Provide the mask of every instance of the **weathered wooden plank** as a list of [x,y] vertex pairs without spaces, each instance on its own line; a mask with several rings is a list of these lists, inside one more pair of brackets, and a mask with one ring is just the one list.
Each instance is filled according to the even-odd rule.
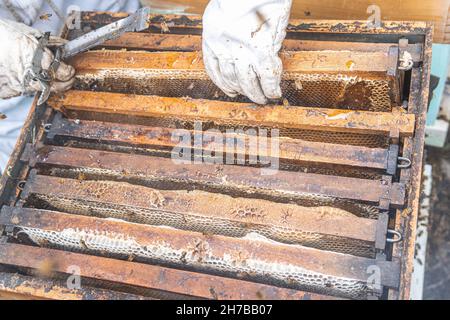
[[90,279],[106,281],[121,285],[128,285],[138,288],[167,292],[189,297],[195,297],[207,299],[231,300],[235,299],[248,300],[259,300],[263,299],[272,300],[321,300],[334,298],[293,290],[280,288],[238,280],[160,267],[139,263],[123,261],[56,250],[13,244],[0,244],[0,264],[27,268],[39,270],[46,261],[51,267],[52,271],[66,274],[71,266],[80,266],[81,277]]
[[16,183],[24,177],[23,169],[20,163],[20,158],[28,141],[31,141],[33,133],[33,128],[35,121],[35,114],[37,111],[37,105],[38,97],[36,96],[30,106],[30,109],[27,115],[21,131],[13,151],[5,167],[0,177],[0,206],[4,204],[10,204],[12,199],[18,196],[18,192],[16,190]]
[[358,218],[342,210],[329,208],[311,208],[288,204],[281,204],[259,199],[234,198],[229,196],[199,191],[167,190],[159,190],[121,182],[105,181],[89,181],[37,175],[33,172],[28,180],[21,198],[28,203],[65,212],[107,218],[115,218],[132,222],[156,225],[165,225],[180,229],[234,237],[243,237],[249,233],[254,232],[281,243],[296,244],[326,250],[364,256],[373,257],[377,228],[377,220]]
[[[335,51],[294,51],[282,53],[284,68],[281,84],[284,100],[292,105],[378,111],[389,111],[400,103],[399,80],[397,76],[398,50],[391,50],[387,53],[374,51],[356,52],[349,50],[339,50]],[[201,52],[160,52],[102,50],[86,52],[73,58],[70,62],[77,70],[77,82],[75,86],[84,90],[107,91],[153,95],[215,99],[229,101],[247,101],[244,97],[240,96],[233,99],[223,94],[210,79],[204,69]]]
[[[181,34],[141,33],[126,33],[117,39],[108,41],[101,45],[100,48],[136,50],[163,51],[202,51],[202,39],[200,35]],[[391,48],[398,48],[398,45],[390,43],[366,43],[342,41],[322,41],[285,39],[281,51],[314,51],[339,50],[361,52],[381,52],[388,53]],[[422,44],[412,44],[408,46],[407,51],[411,53],[414,61],[420,61],[422,56]]]
[[0,273],[0,300],[4,299],[9,300],[96,300],[149,300],[150,298],[142,296],[91,287],[84,285],[82,289],[68,289],[66,283],[62,284],[61,281],[44,279],[42,278],[9,273]]
[[405,139],[405,145],[404,147],[406,155],[411,157],[412,165],[410,169],[402,170],[401,181],[410,184],[408,199],[408,205],[406,209],[397,211],[395,223],[395,228],[402,233],[404,239],[402,243],[394,246],[393,255],[397,257],[401,257],[403,261],[401,272],[401,289],[397,292],[391,293],[391,297],[395,299],[409,300],[411,295],[411,282],[415,258],[417,229],[421,198],[424,157],[425,147],[424,149],[425,130],[429,92],[432,54],[432,42],[433,36],[431,30],[427,34],[425,45],[424,60],[424,67],[421,69],[414,69],[412,73],[411,88],[411,93],[409,104],[410,111],[417,114],[417,124],[415,136],[411,139]]
[[312,130],[347,132],[366,134],[373,134],[411,136],[414,132],[415,118],[414,114],[407,114],[402,108],[396,109],[392,112],[370,112],[319,108],[289,107],[273,105],[265,106],[258,106],[254,104],[227,102],[212,100],[135,95],[114,93],[77,91],[67,91],[62,97],[55,96],[48,101],[49,105],[56,109],[63,111],[84,111],[133,116],[171,118],[192,121],[211,121],[217,124],[229,125],[288,128]]
[[[423,157],[423,150],[420,145],[420,141],[423,137],[423,131],[419,130],[416,134],[405,139],[405,146],[406,156],[414,154],[413,164],[414,168],[410,169],[410,173],[402,174],[406,171],[402,169],[401,182],[406,184],[410,191],[408,208],[402,211],[397,211],[396,224],[396,229],[403,233],[406,239],[402,245],[394,245],[394,257],[402,259],[402,272],[401,277],[402,281],[400,291],[401,292],[390,295],[395,298],[401,297],[407,299],[409,295],[409,285],[411,266],[411,262],[414,255],[414,243],[417,212],[419,188],[420,174],[415,175],[419,170],[421,165],[421,161],[414,161]],[[401,32],[402,29],[393,24],[390,32],[393,37],[378,37],[366,36],[363,30],[354,34],[355,41],[396,41],[395,39],[401,37],[415,34],[418,37],[409,37],[409,40],[420,41],[425,34],[419,27],[404,34],[395,34],[395,32]],[[422,79],[422,86],[413,86],[411,92],[416,99],[417,94],[421,92],[427,92],[428,81],[427,80],[427,74],[429,63],[430,50],[428,47],[432,39],[427,37],[427,41],[424,64],[424,68],[415,68],[413,72],[413,76]],[[337,38],[344,39],[349,28],[347,23],[327,26],[329,31],[325,31],[328,40],[334,37],[333,32],[333,28],[343,32],[342,37]],[[23,179],[27,170],[24,170],[20,175],[16,175],[14,169],[13,176],[9,177],[9,172],[4,176],[12,187],[7,189],[14,191],[16,182]],[[420,128],[426,109],[421,108],[427,104],[422,103],[427,99],[425,94],[422,100],[416,107],[416,112],[421,112],[421,116],[417,118]],[[307,24],[298,25],[298,33],[309,33]],[[155,20],[154,28],[158,33],[158,22],[161,27],[160,21]],[[22,163],[13,163],[15,168],[22,168]],[[18,147],[22,149],[25,141],[21,141]],[[39,122],[44,123],[48,122],[39,117]],[[324,34],[320,31],[317,36],[321,38]],[[429,26],[426,24],[426,32],[430,32]],[[29,126],[25,126],[25,130],[30,130]],[[94,89],[96,84],[94,82],[91,89]],[[2,201],[7,198],[4,198],[5,191],[2,196]],[[83,180],[83,175],[80,173],[80,179]],[[59,168],[55,168],[56,174],[61,174],[56,170]],[[16,156],[22,151],[17,150]],[[408,179],[414,176],[412,182]],[[11,198],[11,204],[16,200]],[[312,25],[311,28],[316,28],[316,25]],[[173,34],[177,31],[175,26]],[[180,28],[180,30],[185,28],[185,26]],[[420,74],[423,71],[425,75]],[[189,23],[189,17],[187,23]]]
[[380,181],[312,174],[297,172],[296,173],[271,169],[264,171],[258,168],[227,165],[214,165],[185,163],[171,159],[85,149],[51,146],[45,146],[36,151],[30,149],[22,159],[30,162],[30,166],[45,167],[50,166],[75,169],[79,172],[96,175],[104,175],[110,178],[139,180],[143,183],[162,183],[167,182],[183,184],[198,188],[218,190],[222,192],[238,193],[242,195],[260,194],[272,195],[282,197],[295,197],[305,198],[323,197],[319,200],[326,201],[328,197],[340,199],[348,199],[379,204],[388,201],[394,206],[402,206],[405,200],[405,188],[403,184]]
[[[243,238],[233,238],[130,223],[33,209],[7,207],[2,209],[1,224],[13,226],[27,234],[32,241],[43,247],[61,246],[71,250],[80,250],[92,253],[112,254],[131,257],[130,260],[153,261],[169,266],[182,267],[190,270],[218,273],[232,277],[244,273],[243,278],[271,285],[280,285],[299,290],[311,290],[316,293],[334,295],[350,298],[360,298],[370,294],[370,290],[362,285],[369,281],[368,270],[375,265],[380,268],[380,285],[394,288],[398,286],[398,275],[399,267],[397,263],[351,256],[296,246],[285,245],[250,236]],[[340,288],[339,283],[347,282],[350,288]]]
[[[70,59],[70,63],[77,71],[80,74],[95,70],[127,68],[134,69],[155,69],[170,70],[176,70],[197,71],[200,77],[207,77],[206,73],[204,69],[203,60],[201,52],[151,52],[137,51],[95,50],[80,54]],[[284,73],[284,79],[290,79],[295,77],[295,73],[318,72],[349,72],[353,73],[360,72],[371,72],[375,74],[379,73],[386,78],[386,74],[391,68],[389,52],[372,51],[362,52],[348,50],[330,51],[284,51],[280,53],[280,57],[283,63]]]
[[[47,135],[47,139],[64,142],[76,141],[143,148],[167,148],[172,150],[179,145],[179,130],[171,128],[124,124],[94,121],[84,121],[67,119],[58,114],[53,121],[51,128]],[[388,160],[389,154],[388,150],[379,148],[370,148],[340,144],[322,143],[280,137],[276,138],[270,138],[266,139],[269,147],[275,143],[279,146],[278,157],[283,160],[293,160],[300,163],[310,162],[318,164],[332,164],[365,168],[388,170]],[[214,151],[221,151],[226,157],[228,150],[232,150],[233,155],[237,152],[241,157],[245,156],[260,157],[270,156],[270,153],[263,152],[257,148],[251,148],[250,144],[258,145],[255,137],[244,133],[220,133],[215,131],[205,132],[200,132],[189,130],[193,142],[185,147],[192,147],[192,154],[197,150],[204,150],[210,153]],[[235,150],[236,141],[240,141],[240,147]],[[193,144],[194,140],[203,142],[198,145]]]
[[[121,48],[157,51],[202,51],[202,39],[200,35],[194,35],[150,33],[127,33],[116,39],[105,42],[101,47],[123,49]],[[283,44],[282,51],[308,51],[348,49],[353,48],[358,51],[371,51],[388,52],[392,44],[384,44],[382,43],[376,44],[344,42],[316,41],[286,39]]]
[[[389,19],[383,19],[380,28],[372,28],[368,26],[366,6],[362,12],[364,15],[363,20],[352,18],[347,19],[331,20],[337,18],[329,15],[325,20],[320,18],[314,19],[291,19],[287,29],[288,35],[298,33],[308,33],[312,32],[323,33],[348,34],[387,34],[424,35],[430,24],[423,21],[424,19],[416,19],[417,21],[405,21],[402,19],[392,19],[395,20],[402,20],[404,21],[389,21]],[[173,32],[178,28],[189,29],[191,33],[197,29],[201,32],[202,24],[202,17],[199,15],[160,15],[156,14],[150,16],[149,21],[151,27],[160,32],[167,32],[167,28]],[[96,28],[109,22],[115,21],[128,15],[127,13],[89,12],[82,12],[82,21],[84,25]]]
[[[444,30],[450,18],[448,11],[450,4],[450,0],[436,0],[423,2],[416,0],[406,0],[401,2],[401,11],[398,6],[399,4],[389,0],[383,0],[376,3],[380,10],[381,17],[383,22],[388,20],[405,21],[430,21],[434,23],[436,29],[435,36],[435,42],[443,42],[444,37],[450,34]],[[294,0],[291,12],[291,19],[303,19],[304,25],[317,19],[329,19],[350,20],[361,25],[362,32],[364,32],[363,26],[367,25],[367,20],[371,14],[366,11],[374,3],[368,0],[364,0],[350,3],[344,0],[321,0],[313,2],[306,0]],[[171,10],[192,14],[203,14],[205,8],[208,2],[207,0],[193,0],[189,1],[179,0],[162,1],[160,0],[143,0],[154,9]],[[401,28],[398,32],[405,32]]]

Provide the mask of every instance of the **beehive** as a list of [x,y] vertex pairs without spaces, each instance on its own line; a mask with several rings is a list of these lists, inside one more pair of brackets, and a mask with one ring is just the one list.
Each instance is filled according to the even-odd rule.
[[[291,22],[281,56],[284,64],[283,99],[267,106],[256,106],[244,97],[228,98],[206,77],[201,58],[201,18],[194,16],[150,16],[150,29],[140,33],[131,33],[71,60],[77,71],[77,82],[74,89],[61,96],[53,96],[44,108],[34,108],[2,181],[0,224],[3,236],[0,253],[0,291],[52,298],[98,298],[136,299],[157,298],[255,299],[408,298],[420,185],[430,59],[431,28],[427,24],[386,22],[380,29],[370,29],[362,22]],[[209,164],[204,152],[223,147],[222,142],[241,139],[245,147],[251,138],[251,129],[275,131],[280,135],[269,140],[279,146],[279,169],[262,176],[265,163],[247,161],[250,156],[261,156],[259,150],[232,151],[233,162],[241,155],[245,162],[230,164]],[[191,136],[218,135],[209,142],[194,146],[193,163],[174,163],[171,150],[178,144],[171,138],[179,129]],[[124,14],[83,13],[81,30],[66,31],[69,39],[124,16]],[[87,287],[64,294],[68,266],[78,265]],[[403,51],[411,53],[415,64],[412,70],[403,71],[398,68]],[[43,261],[48,260],[53,272],[42,279],[35,276]],[[51,285],[53,289],[47,292],[29,288],[37,283]],[[375,286],[370,276],[375,267],[381,273]],[[11,276],[21,280],[13,286]],[[226,133],[237,128],[240,132]]]

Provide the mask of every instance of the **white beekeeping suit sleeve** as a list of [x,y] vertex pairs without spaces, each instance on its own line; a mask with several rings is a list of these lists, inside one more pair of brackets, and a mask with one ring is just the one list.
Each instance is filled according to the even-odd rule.
[[211,0],[206,9],[203,19],[203,56],[206,70],[213,82],[227,94],[232,97],[241,94],[246,96],[256,103],[263,104],[267,103],[268,99],[276,99],[282,96],[280,85],[282,73],[282,63],[278,55],[285,37],[291,8],[292,0]]

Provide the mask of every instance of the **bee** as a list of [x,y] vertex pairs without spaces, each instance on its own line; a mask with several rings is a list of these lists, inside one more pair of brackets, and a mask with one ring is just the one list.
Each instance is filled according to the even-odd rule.
[[218,300],[218,296],[216,292],[213,287],[209,287],[211,288],[209,290],[211,294],[213,299],[216,300]]
[[88,250],[89,248],[84,240],[85,239],[80,239],[79,242],[80,245],[83,249]]
[[78,175],[77,179],[78,181],[82,181],[86,180],[86,175],[84,173],[80,172]]
[[180,258],[180,261],[184,264],[188,263],[187,262],[186,258],[187,252],[183,251],[185,252],[182,252],[182,254]]
[[46,13],[48,14],[44,14],[40,16],[39,17],[40,20],[47,21],[52,17],[52,14],[50,13]]
[[282,215],[281,219],[282,223],[286,223],[288,222],[288,218],[292,217],[293,214],[291,210],[289,209],[282,211]]
[[170,33],[170,30],[166,22],[163,21],[161,24],[161,29],[162,33]]

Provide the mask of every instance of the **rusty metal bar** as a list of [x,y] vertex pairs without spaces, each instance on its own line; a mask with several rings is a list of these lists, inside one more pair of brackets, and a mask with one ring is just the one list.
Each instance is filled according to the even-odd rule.
[[398,183],[392,183],[388,180],[379,181],[304,173],[282,171],[269,169],[263,174],[259,168],[224,165],[184,164],[171,159],[152,157],[148,156],[54,146],[45,146],[38,150],[34,150],[30,147],[23,157],[23,161],[30,161],[30,166],[72,168],[87,175],[104,175],[110,178],[128,179],[151,184],[169,182],[173,184],[184,184],[190,188],[196,186],[200,188],[217,190],[245,195],[266,194],[289,198],[302,197],[306,195],[328,198],[347,199],[380,204],[385,208],[387,202],[395,207],[402,206],[405,200],[405,185]]
[[[52,267],[51,271],[66,274],[70,266],[81,266],[80,270],[82,279],[87,278],[95,280],[111,282],[120,285],[127,285],[140,288],[177,294],[187,297],[194,297],[208,299],[265,300],[315,300],[334,299],[330,297],[288,289],[284,289],[271,286],[244,281],[209,275],[178,270],[137,263],[62,251],[8,243],[0,245],[0,264],[37,270],[39,270],[45,262]],[[98,271],[101,265],[101,272]]]
[[[155,127],[94,121],[83,121],[64,118],[58,112],[47,135],[48,140],[66,143],[73,140],[82,142],[129,146],[140,148],[166,148],[173,150],[179,143],[177,136],[177,129],[162,127]],[[300,162],[310,162],[318,164],[333,164],[364,168],[370,168],[393,171],[395,172],[397,164],[397,157],[390,158],[389,150],[378,148],[370,148],[338,144],[314,142],[280,137],[267,139],[268,146],[276,139],[279,146],[278,158]],[[234,155],[235,141],[243,141],[243,146],[236,151],[242,153],[242,156],[267,156],[250,147],[249,142],[255,137],[242,133],[197,132],[190,129],[189,133],[197,142],[201,136],[204,141],[201,149],[211,152],[221,150],[224,155],[231,149]],[[197,147],[194,143],[186,147],[192,147],[192,154]],[[196,139],[195,135],[200,135]],[[393,165],[392,170],[389,165]]]
[[[176,266],[198,271],[212,272],[234,277],[241,273],[245,279],[271,284],[277,284],[301,290],[310,289],[317,293],[329,292],[335,295],[352,298],[371,293],[369,289],[360,285],[368,282],[368,270],[375,265],[380,268],[381,285],[393,288],[398,286],[399,267],[398,263],[358,257],[296,246],[279,244],[253,237],[236,238],[142,225],[91,217],[80,216],[34,209],[3,207],[0,224],[16,227],[18,233],[26,234],[34,242],[43,247],[62,246],[70,250],[80,250],[92,253],[101,252],[107,254],[128,256],[130,260],[139,259],[147,259],[161,263],[167,266]],[[314,279],[321,279],[334,285],[344,282],[355,288],[359,288],[359,292],[346,292],[346,288],[326,288],[325,283],[317,285]]]
[[82,289],[68,289],[66,284],[59,283],[60,281],[22,275],[18,274],[6,273],[0,272],[0,299],[15,300],[15,299],[24,300],[148,300],[151,298],[132,294],[91,287],[84,285]]
[[189,121],[212,121],[217,124],[248,126],[279,127],[312,130],[347,132],[366,134],[373,134],[411,136],[414,132],[415,116],[407,113],[400,108],[390,112],[371,112],[314,108],[275,106],[256,106],[255,104],[227,102],[212,100],[152,96],[135,95],[115,93],[76,91],[72,90],[65,93],[63,97],[54,97],[49,101],[49,105],[58,110],[84,111],[134,116],[172,118]]
[[[287,204],[283,204],[257,199],[233,198],[225,195],[194,191],[189,192],[181,190],[174,191],[153,189],[121,182],[105,181],[89,181],[38,175],[32,171],[22,194],[22,199],[32,205],[77,214],[107,218],[115,218],[137,223],[144,223],[154,225],[165,225],[180,229],[236,237],[243,237],[249,233],[254,232],[276,241],[291,244],[300,244],[308,247],[374,258],[378,221],[370,219],[358,218],[342,210],[329,208],[310,208]],[[386,234],[387,226],[383,228]]]

